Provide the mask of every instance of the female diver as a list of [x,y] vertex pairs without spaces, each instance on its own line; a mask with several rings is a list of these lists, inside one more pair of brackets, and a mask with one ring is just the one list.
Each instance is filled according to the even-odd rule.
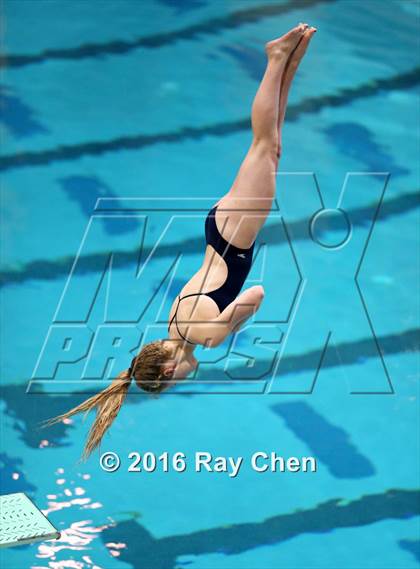
[[251,267],[255,239],[269,213],[275,193],[275,177],[282,146],[281,133],[290,85],[299,64],[316,29],[301,23],[283,36],[266,44],[267,66],[262,80],[253,102],[251,116],[253,140],[231,188],[209,212],[205,224],[206,248],[203,263],[198,272],[185,284],[170,310],[168,326],[169,339],[148,343],[133,359],[129,368],[121,373],[107,388],[66,413],[47,421],[47,425],[61,421],[77,413],[97,408],[97,414],[88,436],[84,452],[85,459],[97,447],[118,413],[133,377],[139,387],[147,392],[158,393],[186,376],[198,366],[193,353],[197,344],[216,347],[231,333],[239,328],[259,308],[265,292],[261,286],[254,286],[239,294]]

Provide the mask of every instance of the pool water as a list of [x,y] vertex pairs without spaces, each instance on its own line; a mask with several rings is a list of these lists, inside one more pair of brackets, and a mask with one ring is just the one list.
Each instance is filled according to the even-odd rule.
[[[285,569],[411,569],[420,566],[418,345],[419,341],[419,4],[408,0],[209,1],[205,0],[4,0],[3,15],[1,201],[2,205],[1,284],[1,493],[26,492],[62,533],[61,540],[1,550],[1,567],[9,568]],[[44,430],[38,423],[75,406],[127,366],[130,354],[143,341],[163,336],[167,311],[186,279],[198,268],[204,246],[203,222],[207,208],[229,188],[251,140],[249,111],[265,65],[263,43],[285,32],[301,20],[319,28],[293,83],[285,125],[275,207],[258,240],[256,258],[246,286],[262,283],[267,295],[253,324],[215,350],[196,350],[200,365],[195,379],[158,398],[142,396],[134,387],[100,449],[119,453],[122,467],[110,474],[100,469],[98,452],[86,463],[78,462],[92,417],[78,417]],[[256,451],[289,457],[315,456],[318,472],[256,472],[249,462]],[[186,471],[128,472],[131,451],[186,455]],[[245,460],[236,478],[222,472],[194,472],[194,456],[199,451]]]

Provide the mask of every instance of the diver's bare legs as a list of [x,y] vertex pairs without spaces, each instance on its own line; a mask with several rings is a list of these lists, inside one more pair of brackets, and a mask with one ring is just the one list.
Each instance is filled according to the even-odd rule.
[[[282,96],[283,84],[286,79],[287,65],[293,53],[299,53],[298,48],[308,27],[307,24],[300,24],[280,38],[266,44],[267,66],[262,80],[253,102],[251,117],[253,136],[252,143],[229,192],[221,200],[216,216],[224,238],[238,247],[247,248],[253,242],[271,207],[271,202],[275,194],[277,166],[280,154],[281,129],[287,97]],[[290,67],[287,92],[294,74],[294,67]],[[258,212],[255,216],[244,216],[243,209]],[[224,207],[230,211],[223,212]]]
[[267,66],[263,77],[253,102],[252,106],[251,119],[253,134],[253,142],[254,146],[261,145],[269,146],[271,151],[273,142],[277,141],[277,126],[279,119],[279,102],[282,79],[289,57],[298,44],[303,35],[306,24],[301,24],[283,36],[266,44]]
[[306,30],[295,49],[290,56],[285,69],[282,81],[279,104],[278,121],[277,125],[279,142],[278,154],[281,155],[282,141],[282,128],[285,116],[287,103],[290,87],[297,69],[305,53],[311,39],[316,30],[313,26]]

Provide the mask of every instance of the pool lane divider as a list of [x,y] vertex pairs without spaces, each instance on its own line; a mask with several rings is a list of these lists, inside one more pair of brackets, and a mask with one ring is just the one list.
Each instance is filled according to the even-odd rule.
[[[18,268],[4,266],[0,273],[0,288],[12,284],[23,283],[29,280],[49,281],[59,279],[68,276],[75,259],[74,254],[54,259],[35,259],[23,264]],[[418,191],[408,192],[382,202],[376,223],[381,223],[392,217],[415,211],[420,206],[420,192]],[[195,255],[202,252],[202,241],[200,237],[196,239],[185,239],[172,244],[160,246],[154,253],[153,259],[174,258],[181,250],[183,255]],[[108,250],[79,255],[77,261],[78,265],[77,269],[82,274],[90,274],[103,271],[104,265],[109,257],[109,248]],[[130,249],[114,251],[113,268],[124,268],[138,263],[139,248]],[[287,245],[288,243],[283,233],[279,231],[275,224],[261,230],[261,240],[268,245]],[[364,225],[371,216],[371,211],[377,207],[376,202],[350,210],[351,217],[356,225]],[[287,224],[289,230],[293,235],[293,241],[308,239],[307,225],[309,221],[305,218]],[[142,258],[148,258],[154,246],[147,247],[142,248]]]
[[306,10],[320,4],[331,4],[337,0],[290,0],[282,4],[272,3],[236,11],[229,14],[202,21],[177,30],[166,32],[160,32],[132,40],[118,39],[101,43],[87,43],[73,47],[65,48],[50,48],[39,53],[29,54],[8,54],[0,55],[0,68],[18,68],[30,65],[40,64],[53,60],[69,60],[74,61],[110,55],[124,55],[139,48],[155,49],[170,45],[178,41],[198,39],[201,35],[213,35],[229,29],[236,29],[244,25],[254,23],[266,18],[275,17],[297,10]]
[[[91,141],[70,145],[61,145],[57,147],[41,151],[23,151],[16,154],[3,155],[0,159],[0,172],[18,168],[46,165],[58,161],[68,161],[77,160],[84,156],[98,156],[112,152],[137,150],[159,144],[176,143],[187,140],[199,140],[208,136],[221,137],[250,130],[251,126],[250,117],[211,125],[181,127],[175,131],[152,134],[126,135],[103,141]],[[288,106],[286,121],[291,122],[296,121],[301,115],[317,113],[327,107],[337,107],[344,106],[358,99],[374,96],[384,91],[408,89],[420,84],[420,66],[405,72],[386,78],[372,79],[355,87],[340,88],[335,94],[307,98],[297,104]]]

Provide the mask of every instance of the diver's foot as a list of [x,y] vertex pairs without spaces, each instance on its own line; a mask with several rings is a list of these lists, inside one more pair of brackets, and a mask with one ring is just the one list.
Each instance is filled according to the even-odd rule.
[[305,53],[310,41],[317,29],[313,27],[311,27],[306,29],[297,46],[290,55],[283,73],[280,92],[279,114],[278,129],[281,133],[281,127],[284,121],[289,90],[297,69]]
[[284,82],[291,81],[295,72],[297,69],[305,53],[311,39],[315,32],[317,31],[315,27],[308,27],[304,32],[301,38],[296,47],[290,55],[287,65],[284,77]]
[[308,24],[300,23],[300,24],[281,37],[269,42],[265,45],[266,54],[269,59],[278,59],[286,61],[301,39],[303,35],[308,28]]

